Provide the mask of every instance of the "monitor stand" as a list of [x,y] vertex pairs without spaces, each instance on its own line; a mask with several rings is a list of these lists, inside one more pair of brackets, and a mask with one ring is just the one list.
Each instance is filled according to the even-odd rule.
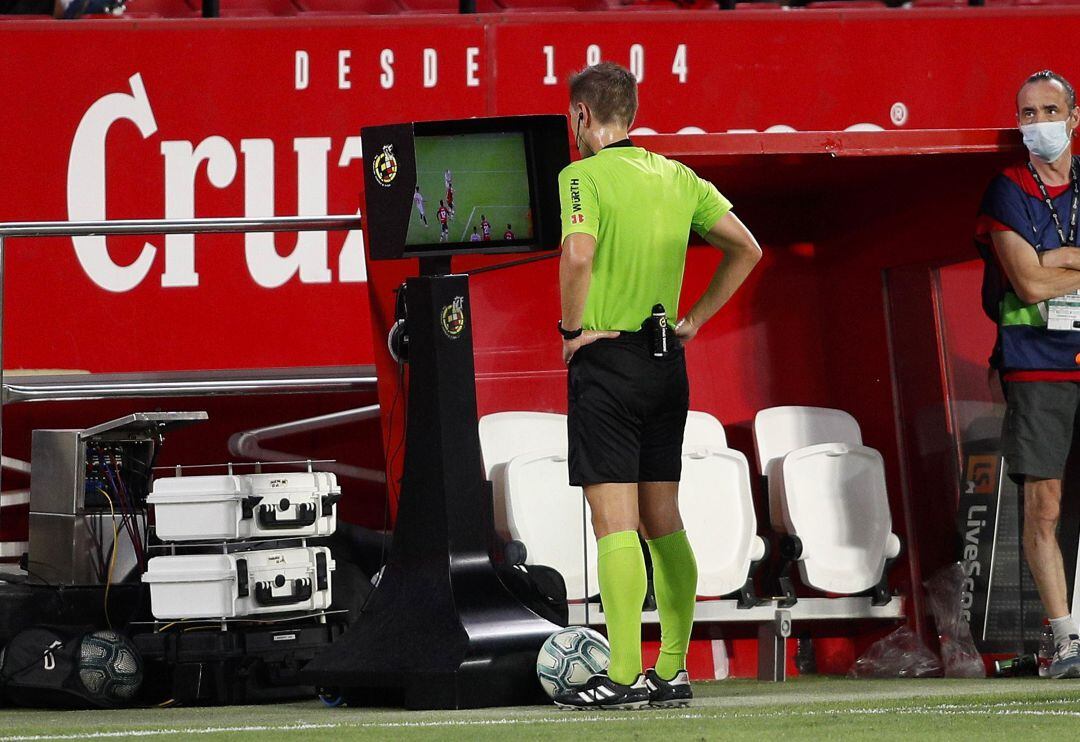
[[304,681],[325,688],[339,690],[350,705],[390,705],[416,709],[451,709],[530,704],[549,702],[535,675],[536,656],[545,639],[559,627],[537,616],[508,592],[496,574],[489,553],[493,530],[491,484],[484,480],[478,433],[468,276],[431,274],[449,272],[449,258],[421,259],[421,276],[406,281],[410,361],[404,473],[391,551],[380,582],[366,608],[342,637],[304,668]]

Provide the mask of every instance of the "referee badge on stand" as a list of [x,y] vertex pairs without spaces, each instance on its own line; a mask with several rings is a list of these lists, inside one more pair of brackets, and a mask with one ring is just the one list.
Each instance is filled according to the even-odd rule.
[[375,157],[372,165],[374,174],[378,183],[385,187],[389,187],[396,176],[398,167],[396,159],[393,153],[393,144],[383,145],[381,154]]
[[443,307],[440,316],[442,329],[449,339],[457,339],[462,332],[465,326],[465,315],[463,305],[464,301],[464,297],[459,296],[454,298],[452,303]]

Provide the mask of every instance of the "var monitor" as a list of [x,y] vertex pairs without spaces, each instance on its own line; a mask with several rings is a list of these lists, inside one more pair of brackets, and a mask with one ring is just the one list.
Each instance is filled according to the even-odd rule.
[[365,171],[365,224],[369,254],[373,260],[475,253],[507,253],[557,249],[560,237],[558,174],[569,162],[568,132],[565,116],[537,115],[410,123],[362,128]]

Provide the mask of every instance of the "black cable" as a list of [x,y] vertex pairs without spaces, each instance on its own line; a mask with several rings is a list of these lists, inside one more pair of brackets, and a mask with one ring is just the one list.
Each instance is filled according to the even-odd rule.
[[104,461],[101,461],[106,471],[108,478],[119,501],[120,505],[121,520],[122,528],[126,528],[136,559],[136,564],[142,567],[145,563],[145,554],[142,548],[141,539],[137,536],[138,524],[135,518],[134,506],[127,494],[127,490],[123,482],[120,468],[111,452],[109,452],[109,461],[115,469],[116,478],[114,480],[112,472]]
[[[367,606],[372,596],[381,584],[385,575],[387,540],[387,532],[389,528],[389,514],[392,489],[395,496],[400,495],[400,490],[396,488],[393,474],[394,466],[397,456],[405,442],[407,427],[407,402],[403,402],[403,413],[404,419],[401,436],[398,443],[393,449],[387,461],[388,476],[384,506],[382,536],[380,544],[379,571],[379,583],[369,592],[357,613],[363,613]],[[399,384],[397,388],[390,408],[387,439],[393,445],[393,436],[394,416],[399,400],[403,398],[403,392],[405,384],[405,364],[399,364]]]
[[[29,566],[31,562],[27,558],[27,565],[25,569],[28,577],[33,577],[39,580],[42,586],[53,588],[59,586],[48,581],[42,578],[40,574],[30,569]],[[0,580],[7,581],[4,577],[0,576]],[[42,562],[32,562],[36,564],[42,564]],[[21,577],[17,575],[11,575],[11,577]],[[58,599],[59,599],[59,596],[53,596]],[[4,575],[1,572],[0,575]]]
[[[402,431],[399,440],[388,461],[388,469],[392,472],[397,458],[405,443],[408,424],[408,408],[407,395],[404,391],[405,387],[405,365],[401,364],[399,368],[399,383],[391,410],[391,425],[393,412],[399,399],[402,403],[403,417]],[[394,498],[399,501],[401,493],[400,483],[391,477],[387,490],[387,498],[384,510],[384,521],[383,528],[384,536],[381,546],[380,562],[385,565],[386,539],[385,534],[389,527],[390,493],[391,495],[390,484],[394,485]],[[392,429],[388,434],[388,438],[392,438]]]
[[133,538],[132,545],[136,558],[137,565],[141,565],[145,559],[141,536],[139,532],[137,517],[136,501],[130,496],[126,485],[123,480],[123,476],[121,468],[111,452],[110,457],[116,476],[122,498],[124,511],[123,516],[128,525],[129,533]]
[[134,550],[134,539],[131,535],[130,527],[126,519],[123,515],[125,504],[125,499],[116,480],[104,457],[104,455],[99,449],[98,454],[99,463],[104,473],[115,498],[115,502],[120,504],[121,512],[121,530],[127,527],[129,535],[132,539],[133,548]]

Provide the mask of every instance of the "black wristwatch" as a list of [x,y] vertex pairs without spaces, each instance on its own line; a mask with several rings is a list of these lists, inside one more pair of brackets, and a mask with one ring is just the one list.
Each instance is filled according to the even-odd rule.
[[580,328],[573,330],[567,330],[563,328],[561,318],[558,323],[558,329],[564,340],[570,341],[575,339],[582,335],[584,329]]

